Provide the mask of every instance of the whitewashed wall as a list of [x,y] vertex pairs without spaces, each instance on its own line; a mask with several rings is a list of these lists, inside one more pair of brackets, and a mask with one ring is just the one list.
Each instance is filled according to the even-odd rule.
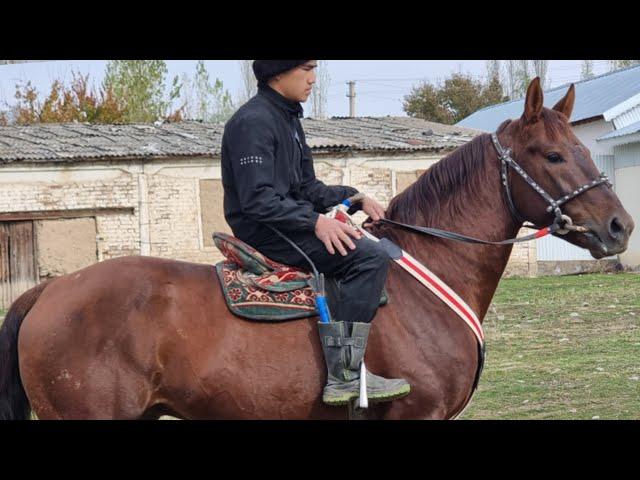
[[[202,195],[201,186],[219,183],[221,175],[219,158],[168,159],[160,161],[102,162],[77,162],[73,164],[39,164],[17,163],[0,167],[0,212],[41,212],[65,210],[73,217],[94,217],[96,227],[96,255],[98,261],[124,255],[150,255],[203,263],[214,263],[222,259],[221,253],[208,241],[212,230],[228,230],[222,216],[222,188],[214,187],[208,197]],[[315,155],[314,160],[317,176],[328,184],[346,184],[374,197],[385,206],[403,188],[417,178],[417,172],[427,169],[441,158],[440,154],[390,154],[381,155],[359,154],[355,156]],[[536,276],[535,244],[521,244],[514,248],[507,270],[513,274]],[[218,213],[212,221],[202,221],[211,208]],[[45,277],[49,270],[41,264],[40,275]],[[355,218],[360,222],[367,216],[360,212]],[[209,205],[200,205],[203,197]]]
[[623,265],[635,267],[640,266],[640,151],[640,142],[630,144],[615,146],[615,159],[616,165],[615,176],[618,196],[627,211],[632,217],[636,226],[632,234],[627,251],[620,255],[620,260]]
[[604,135],[614,130],[613,123],[602,119],[597,121],[576,125],[572,127],[574,133],[586,147],[590,150],[592,157],[599,155],[610,155],[614,153],[612,147],[596,142],[596,138]]

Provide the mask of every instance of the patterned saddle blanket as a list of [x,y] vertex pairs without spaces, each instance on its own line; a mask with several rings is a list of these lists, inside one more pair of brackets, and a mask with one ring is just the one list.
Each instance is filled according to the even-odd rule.
[[[214,232],[213,238],[216,245],[227,259],[214,265],[227,303],[232,313],[245,319],[268,321],[283,321],[315,316],[319,314],[315,306],[315,294],[308,281],[314,277],[307,271],[271,260],[252,247],[237,238],[222,232]],[[339,283],[334,277],[325,277],[325,287],[329,309],[334,312],[337,299],[339,295]],[[384,305],[389,301],[386,292],[383,288],[379,305]]]

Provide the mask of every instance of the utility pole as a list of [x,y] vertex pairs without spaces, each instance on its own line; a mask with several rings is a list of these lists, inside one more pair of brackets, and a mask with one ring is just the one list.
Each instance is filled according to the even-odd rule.
[[42,60],[0,60],[0,65],[11,64],[30,63],[35,62],[39,62]]
[[356,95],[355,90],[355,81],[350,81],[346,83],[349,85],[349,93],[346,95],[349,99],[349,116],[351,117],[355,117],[355,99]]

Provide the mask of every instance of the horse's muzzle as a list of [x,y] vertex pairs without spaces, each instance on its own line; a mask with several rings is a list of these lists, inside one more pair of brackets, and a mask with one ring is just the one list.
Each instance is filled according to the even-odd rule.
[[627,249],[630,236],[635,226],[633,219],[625,210],[612,215],[604,225],[594,226],[588,226],[589,232],[584,234],[587,239],[587,247],[594,258],[598,259],[622,253]]

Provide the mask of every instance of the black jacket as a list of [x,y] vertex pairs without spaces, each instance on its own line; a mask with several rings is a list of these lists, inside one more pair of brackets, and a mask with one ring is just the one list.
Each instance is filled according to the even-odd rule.
[[[300,103],[290,101],[268,86],[261,83],[257,94],[239,109],[226,124],[222,140],[221,159],[225,218],[235,236],[248,243],[257,243],[274,233],[263,224],[269,224],[284,232],[305,230],[313,232],[319,213],[359,192],[355,188],[346,186],[328,186],[316,178],[310,149],[307,145],[300,121],[302,110]],[[359,207],[353,206],[349,213],[353,212]]]

